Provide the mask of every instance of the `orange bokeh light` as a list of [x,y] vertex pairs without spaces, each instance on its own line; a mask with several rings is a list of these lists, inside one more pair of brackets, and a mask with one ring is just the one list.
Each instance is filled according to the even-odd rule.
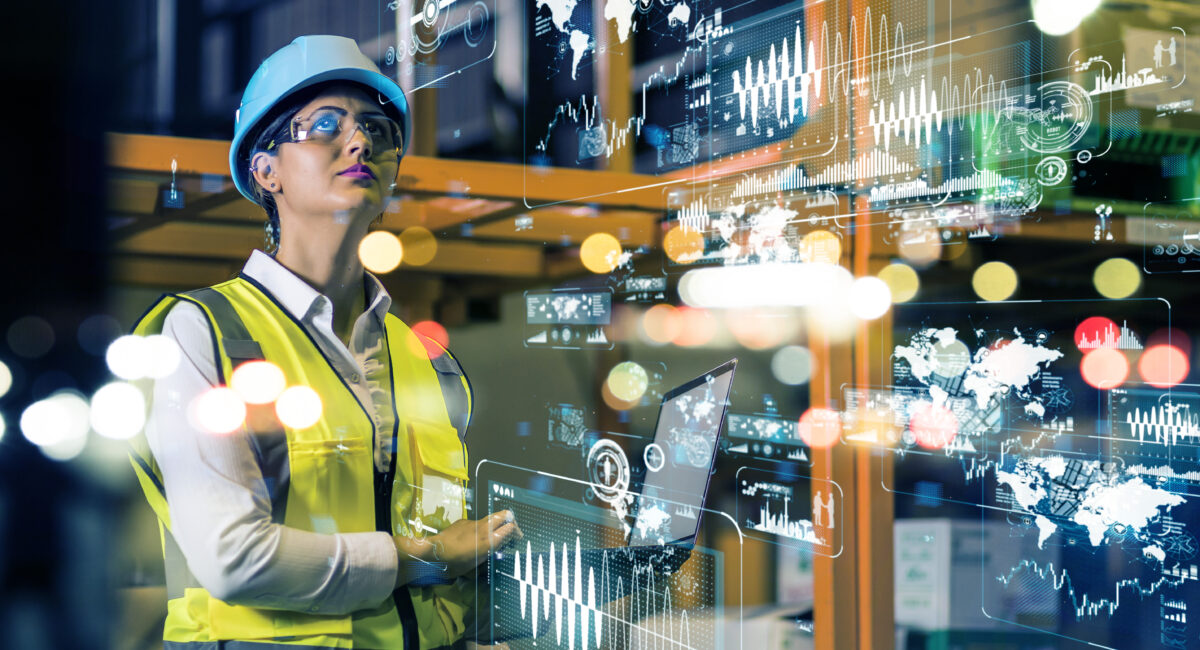
[[643,329],[649,339],[657,343],[664,344],[670,342],[680,335],[683,327],[682,317],[674,306],[667,304],[657,304],[645,312],[642,321]]
[[1097,389],[1106,390],[1118,387],[1127,379],[1130,368],[1129,362],[1123,353],[1115,349],[1109,348],[1097,348],[1085,354],[1080,366],[1080,372],[1085,382]]
[[673,344],[684,347],[693,347],[708,344],[717,334],[718,320],[706,309],[681,306],[676,310],[681,324],[679,333],[673,340]]
[[1138,363],[1138,371],[1145,382],[1157,388],[1169,388],[1177,385],[1185,379],[1190,369],[1188,358],[1183,351],[1172,345],[1156,345],[1145,349]]
[[798,432],[803,442],[812,448],[830,448],[840,440],[842,425],[839,412],[826,408],[809,408],[801,417],[799,421]]
[[408,345],[411,352],[415,354],[422,354],[430,359],[438,358],[443,352],[444,348],[448,348],[449,342],[448,332],[443,326],[435,321],[428,320],[416,323],[410,327],[415,335],[409,338]]

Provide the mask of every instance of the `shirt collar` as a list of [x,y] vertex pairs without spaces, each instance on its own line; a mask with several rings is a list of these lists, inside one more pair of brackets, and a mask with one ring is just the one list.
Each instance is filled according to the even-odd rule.
[[[275,298],[295,319],[303,321],[311,310],[319,308],[322,303],[328,305],[329,299],[271,256],[255,248],[242,270],[243,274],[265,287]],[[375,313],[381,324],[393,301],[381,282],[371,273],[364,271],[365,302],[368,306],[366,311]]]

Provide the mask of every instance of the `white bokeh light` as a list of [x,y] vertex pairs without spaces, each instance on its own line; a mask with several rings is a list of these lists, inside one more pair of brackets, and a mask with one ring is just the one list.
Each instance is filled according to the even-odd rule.
[[87,401],[81,396],[72,392],[61,392],[33,403],[24,410],[20,419],[20,427],[27,440],[40,447],[53,446],[65,444],[72,445],[75,439],[85,439],[89,428],[89,407]]
[[856,279],[851,286],[848,299],[850,308],[857,317],[864,320],[872,320],[878,318],[888,311],[892,302],[892,297],[890,289],[884,281],[876,277],[869,276]]
[[793,345],[780,348],[773,356],[771,362],[771,370],[776,379],[785,385],[800,385],[808,382],[812,372],[812,354],[806,347]]
[[273,363],[266,361],[254,361],[244,363],[234,370],[231,378],[230,385],[247,404],[265,404],[275,400],[284,390],[286,386],[286,379],[281,369]]
[[10,368],[0,360],[0,397],[3,397],[10,389],[12,385],[12,374]]
[[281,393],[276,401],[276,413],[280,421],[287,426],[294,429],[302,429],[313,425],[320,419],[323,407],[320,397],[313,389],[307,386],[292,386]]
[[202,394],[194,400],[191,406],[191,418],[198,428],[206,432],[216,434],[226,434],[232,432],[241,426],[246,416],[246,405],[235,391],[226,387],[215,387]]
[[1102,0],[1032,0],[1032,11],[1035,24],[1045,34],[1055,36],[1065,35],[1080,25],[1083,20],[1100,6]]
[[124,382],[112,382],[100,388],[92,397],[90,419],[92,428],[97,434],[110,439],[122,440],[131,438],[139,433],[145,425],[146,404],[142,392],[131,384]]
[[106,362],[111,373],[122,379],[129,380],[141,379],[146,376],[151,363],[150,355],[152,351],[143,337],[135,335],[125,335],[114,340],[108,347],[106,353]]
[[740,308],[782,306],[821,306],[842,301],[854,278],[849,271],[840,266],[820,263],[768,264],[701,268],[688,271],[680,281],[680,297],[691,307],[736,309]]

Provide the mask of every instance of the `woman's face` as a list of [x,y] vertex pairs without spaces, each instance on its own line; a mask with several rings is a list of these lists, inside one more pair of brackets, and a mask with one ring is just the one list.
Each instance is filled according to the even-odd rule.
[[[364,217],[369,221],[380,214],[398,170],[398,159],[394,147],[373,148],[371,140],[361,128],[349,129],[350,123],[347,118],[339,135],[331,142],[308,141],[280,144],[272,162],[274,177],[267,181],[268,187],[272,180],[277,183],[275,197],[281,216],[286,214],[309,215],[320,217],[332,214],[335,219],[356,220]],[[357,118],[384,114],[380,104],[361,89],[349,86],[332,88],[301,107],[296,115],[301,121],[317,114],[329,114],[328,108],[337,109]]]

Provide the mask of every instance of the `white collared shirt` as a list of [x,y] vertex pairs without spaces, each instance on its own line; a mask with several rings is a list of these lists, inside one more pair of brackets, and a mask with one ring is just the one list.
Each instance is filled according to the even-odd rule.
[[[207,318],[197,306],[182,300],[168,312],[162,333],[178,342],[183,357],[175,373],[155,382],[152,408],[146,427],[146,439],[163,475],[174,535],[193,575],[216,597],[241,604],[339,615],[379,605],[392,591],[397,575],[397,554],[391,536],[387,532],[315,533],[272,523],[270,497],[246,432],[242,428],[229,435],[214,435],[195,428],[186,411],[195,398],[219,382]],[[369,412],[375,427],[375,460],[378,468],[387,470],[394,422],[391,399],[390,363],[384,343],[384,319],[392,300],[377,278],[365,272],[366,311],[356,318],[348,347],[332,332],[332,302],[270,256],[255,249],[241,273],[264,287],[304,329]]]

